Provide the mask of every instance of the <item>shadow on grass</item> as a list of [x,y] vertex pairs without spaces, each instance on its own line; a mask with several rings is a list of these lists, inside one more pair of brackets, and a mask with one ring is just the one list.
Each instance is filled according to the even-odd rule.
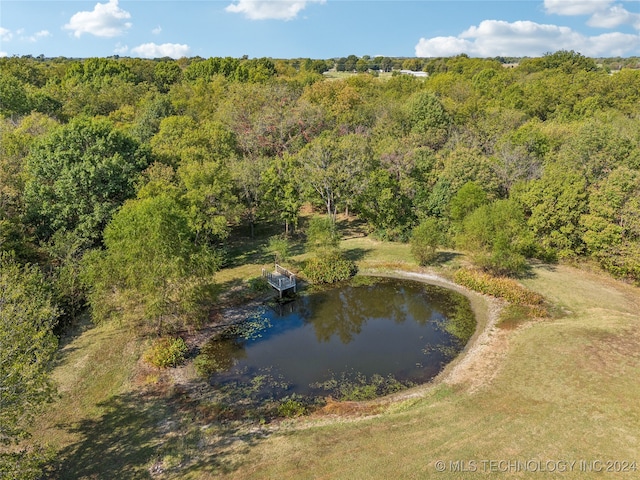
[[530,261],[524,270],[514,275],[514,278],[520,280],[533,279],[537,277],[536,270],[543,270],[551,272],[555,272],[557,269],[557,265],[535,261]]
[[[224,268],[233,268],[248,264],[268,264],[274,262],[274,254],[269,251],[269,241],[270,237],[265,237],[261,238],[235,238],[230,243],[230,247],[225,255]],[[293,257],[303,254],[305,250],[303,242],[297,237],[291,236],[289,240],[289,257]]]
[[452,261],[462,256],[462,254],[456,252],[448,251],[438,251],[437,254],[436,258],[433,263],[436,264],[444,264]]
[[366,236],[368,232],[367,229],[367,222],[357,217],[352,217],[348,219],[342,219],[337,222],[337,226],[339,231],[344,239],[356,238],[360,238]]
[[363,259],[366,255],[372,251],[371,249],[360,248],[344,249],[344,256],[348,259],[355,262]]
[[153,478],[155,474],[168,473],[178,478],[190,471],[219,473],[229,473],[241,465],[236,458],[239,448],[229,448],[242,439],[240,448],[245,450],[263,437],[241,434],[239,426],[216,422],[215,418],[200,419],[210,425],[215,425],[215,433],[207,437],[202,430],[198,415],[199,405],[184,392],[168,397],[138,393],[129,393],[116,396],[97,405],[105,411],[99,418],[87,419],[73,425],[62,425],[70,432],[80,436],[78,441],[58,452],[58,464],[54,466],[48,478],[61,479],[138,479]]
[[80,436],[79,441],[67,447],[59,453],[60,463],[55,471],[54,478],[63,479],[104,478],[152,478],[148,468],[153,459],[161,440],[156,431],[156,427],[159,419],[153,416],[158,413],[158,408],[148,404],[139,395],[127,394],[113,397],[97,406],[106,410],[98,419],[85,419],[77,424],[62,426],[69,431]]

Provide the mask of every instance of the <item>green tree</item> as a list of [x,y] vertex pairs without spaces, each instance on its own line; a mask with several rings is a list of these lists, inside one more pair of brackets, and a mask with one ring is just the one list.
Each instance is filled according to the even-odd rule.
[[275,263],[279,263],[286,262],[289,258],[291,250],[291,245],[289,241],[286,237],[278,236],[274,236],[269,239],[269,243],[267,248],[269,253],[273,254]]
[[34,226],[40,239],[45,240],[58,230],[75,232],[78,236],[96,244],[100,241],[103,229],[116,209],[128,198],[133,196],[138,175],[149,163],[149,153],[134,140],[116,129],[106,120],[78,119],[53,131],[33,148],[27,162],[27,181],[25,187],[24,199],[29,223]]
[[24,223],[23,214],[23,196],[25,180],[25,161],[37,138],[43,136],[51,129],[56,127],[57,123],[51,119],[40,114],[36,113],[21,118],[19,122],[13,122],[9,120],[0,120],[0,251],[13,251],[19,259],[26,261],[32,261],[35,257],[32,247],[29,230]]
[[364,191],[358,196],[357,207],[361,217],[366,220],[380,238],[395,240],[406,239],[408,231],[414,221],[409,199],[400,191],[400,183],[387,170],[377,170],[370,173],[366,181]]
[[285,225],[285,235],[288,235],[290,226],[297,227],[300,209],[302,205],[302,200],[301,183],[297,178],[300,167],[296,157],[286,155],[283,157],[276,157],[271,160],[268,167],[261,173],[261,185],[263,192],[264,199],[263,210],[269,214],[277,214]]
[[148,143],[154,135],[158,133],[162,119],[170,116],[175,113],[174,109],[169,99],[166,95],[154,95],[150,94],[141,101],[135,123],[131,128],[131,132],[133,136],[143,143]]
[[582,238],[583,230],[580,224],[580,219],[587,209],[587,193],[586,182],[583,176],[579,173],[568,170],[564,164],[554,162],[547,165],[540,179],[529,183],[519,192],[512,193],[512,197],[526,206],[530,213],[528,220],[529,226],[543,249],[551,250],[561,257],[577,256],[583,252],[584,246]]
[[442,229],[437,219],[433,217],[427,217],[417,226],[413,229],[410,240],[410,245],[412,254],[418,261],[420,265],[426,265],[435,261],[438,258],[437,249],[443,242],[443,236]]
[[[247,156],[232,162],[230,168],[239,200],[242,204],[243,208],[243,217],[248,220],[250,227],[251,237],[254,238],[254,227],[263,206],[264,194],[263,185],[269,159],[263,158],[252,159]],[[270,206],[265,209],[271,213]]]
[[154,69],[154,79],[159,91],[165,93],[169,90],[172,85],[180,81],[182,75],[182,71],[180,67],[176,62],[170,61],[166,61],[157,63]]
[[172,116],[162,120],[158,134],[152,140],[153,151],[166,162],[177,166],[176,172],[182,192],[182,198],[187,205],[192,228],[197,234],[197,241],[206,243],[224,239],[228,235],[229,223],[237,221],[241,210],[234,188],[232,172],[230,166],[235,155],[235,136],[223,125],[214,121],[198,123],[188,116]]
[[327,132],[307,145],[298,154],[304,185],[310,197],[322,200],[325,206],[327,215],[335,221],[338,206],[343,205],[348,213],[348,206],[354,203],[357,195],[362,188],[363,180],[370,165],[371,159],[370,149],[366,137],[358,134],[345,135],[337,138]]
[[408,111],[410,132],[419,139],[420,144],[429,146],[436,149],[442,146],[446,141],[451,121],[449,116],[442,104],[435,95],[427,92],[418,92],[409,99],[407,105]]
[[218,161],[197,161],[185,162],[177,169],[177,174],[185,190],[183,197],[188,206],[190,225],[197,235],[196,240],[201,243],[209,243],[225,239],[229,232],[229,223],[239,221],[240,207],[238,199],[234,192],[231,172],[224,162]]
[[468,182],[474,182],[479,185],[489,194],[498,192],[500,183],[494,169],[493,163],[489,157],[476,148],[470,148],[458,145],[455,149],[442,155],[441,156],[443,164],[439,180],[447,182],[451,190],[450,195],[453,196],[462,186]]
[[338,249],[340,238],[335,223],[328,218],[324,217],[314,217],[309,220],[306,233],[307,237],[306,246],[307,251],[317,253],[321,253]]
[[99,58],[88,58],[81,61],[74,62],[67,71],[66,78],[76,79],[82,82],[103,85],[112,81],[113,79],[118,78],[127,82],[132,82],[136,80],[128,66],[123,62],[115,59]]
[[[34,417],[52,397],[54,390],[49,374],[53,364],[53,357],[57,347],[57,342],[52,330],[56,323],[58,312],[52,301],[51,293],[41,273],[33,266],[20,266],[10,256],[0,253],[0,445],[12,445],[29,436],[27,428]],[[3,451],[0,455],[0,475],[4,478],[41,478],[41,460],[46,459],[41,449],[36,448],[30,451]]]
[[102,320],[119,313],[120,305],[114,295],[114,290],[120,292],[142,307],[144,315],[144,324],[155,325],[158,332],[162,332],[165,325],[176,319],[196,323],[203,318],[205,305],[212,281],[212,275],[217,266],[217,257],[209,248],[196,244],[187,214],[174,197],[160,195],[143,199],[129,200],[114,216],[105,231],[104,240],[106,250],[93,252],[85,257],[85,279],[92,289],[89,296],[95,320]]
[[2,73],[0,76],[0,116],[4,116],[13,117],[17,115],[25,114],[31,111],[31,107],[28,98],[25,86],[18,80],[12,76]]
[[462,225],[462,229],[456,240],[458,247],[469,252],[477,265],[496,274],[515,274],[520,273],[526,269],[526,254],[531,253],[533,241],[527,227],[522,207],[512,200],[499,200],[490,204],[480,206],[465,218]]
[[467,215],[482,205],[488,203],[487,193],[477,184],[473,182],[468,182],[462,186],[451,200],[449,206],[451,219],[455,222],[462,222]]
[[609,174],[607,178],[590,189],[589,204],[589,211],[581,217],[581,224],[584,229],[583,237],[588,253],[600,262],[603,267],[617,275],[629,277],[640,281],[640,172],[621,165]]

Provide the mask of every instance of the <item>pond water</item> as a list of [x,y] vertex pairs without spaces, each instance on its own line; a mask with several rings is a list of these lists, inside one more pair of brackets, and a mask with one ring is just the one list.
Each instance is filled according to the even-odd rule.
[[429,381],[462,350],[475,329],[475,319],[467,298],[456,292],[420,282],[372,277],[356,277],[355,282],[303,295],[284,305],[263,306],[243,323],[232,327],[203,347],[197,367],[210,376],[210,384],[217,387],[242,386],[250,395],[266,398],[284,398],[292,394],[307,396],[333,396],[356,399],[359,395],[386,394],[404,387]]

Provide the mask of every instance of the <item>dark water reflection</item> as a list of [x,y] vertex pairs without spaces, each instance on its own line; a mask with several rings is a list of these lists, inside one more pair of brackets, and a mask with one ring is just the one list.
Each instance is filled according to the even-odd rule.
[[202,349],[212,362],[211,384],[215,386],[234,384],[253,384],[263,394],[276,398],[292,394],[311,395],[329,395],[337,382],[379,376],[392,378],[405,385],[425,382],[431,379],[463,348],[475,329],[475,320],[468,301],[464,296],[446,289],[413,281],[378,278],[364,279],[364,285],[346,285],[303,296],[288,304],[260,310],[241,326],[230,329],[221,338],[213,340]]

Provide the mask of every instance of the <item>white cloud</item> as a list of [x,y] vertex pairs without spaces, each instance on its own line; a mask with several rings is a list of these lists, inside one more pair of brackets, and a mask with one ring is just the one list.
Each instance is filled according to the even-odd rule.
[[34,43],[41,39],[46,38],[52,36],[52,35],[49,31],[45,30],[40,30],[42,31],[37,32],[33,35],[26,38],[26,40],[32,43]]
[[87,33],[95,36],[109,38],[115,37],[121,35],[133,25],[127,21],[131,18],[131,14],[118,6],[118,0],[109,0],[106,4],[97,3],[92,11],[82,11],[78,12],[72,16],[68,24],[64,26],[65,29],[73,31],[74,36],[79,38],[82,34]]
[[614,0],[544,0],[544,8],[547,13],[567,16],[586,15],[590,15],[596,12],[606,10],[613,1]]
[[495,20],[484,20],[477,26],[471,27],[457,36],[426,38],[421,38],[415,48],[416,56],[423,57],[451,56],[463,53],[479,57],[508,56],[539,56],[545,53],[563,49],[577,51],[587,56],[620,56],[638,48],[638,36],[616,32],[589,37],[574,31],[568,27],[540,24],[529,21],[517,21],[512,23]]
[[628,11],[620,5],[614,5],[604,11],[595,12],[588,21],[587,24],[594,27],[605,28],[614,28],[618,26],[627,24],[632,26],[634,28],[640,30],[640,13],[632,13]]
[[157,58],[166,57],[177,58],[186,57],[190,51],[190,47],[185,44],[177,44],[167,43],[159,45],[152,43],[148,43],[137,46],[131,49],[131,53],[138,56],[146,58]]
[[8,53],[3,51],[0,51],[0,58],[3,57],[7,57],[8,55]]
[[161,26],[157,26],[156,28],[152,29],[151,33],[155,35],[161,34],[162,30]]
[[568,16],[590,15],[591,16],[587,23],[589,26],[601,28],[614,28],[621,25],[630,25],[634,28],[640,30],[640,13],[634,13],[630,12],[621,4],[613,4],[614,0],[544,0],[544,5],[546,13]]
[[13,33],[8,29],[1,27],[0,28],[0,40],[4,42],[8,42],[12,40],[13,36]]
[[126,54],[129,50],[129,48],[127,45],[123,45],[119,42],[118,42],[115,47],[114,52],[115,54],[122,55]]
[[297,17],[298,13],[304,9],[311,3],[319,3],[324,4],[326,0],[237,0],[237,2],[231,4],[226,7],[226,11],[233,13],[240,13],[252,20],[264,20],[268,19],[285,20],[291,20]]

